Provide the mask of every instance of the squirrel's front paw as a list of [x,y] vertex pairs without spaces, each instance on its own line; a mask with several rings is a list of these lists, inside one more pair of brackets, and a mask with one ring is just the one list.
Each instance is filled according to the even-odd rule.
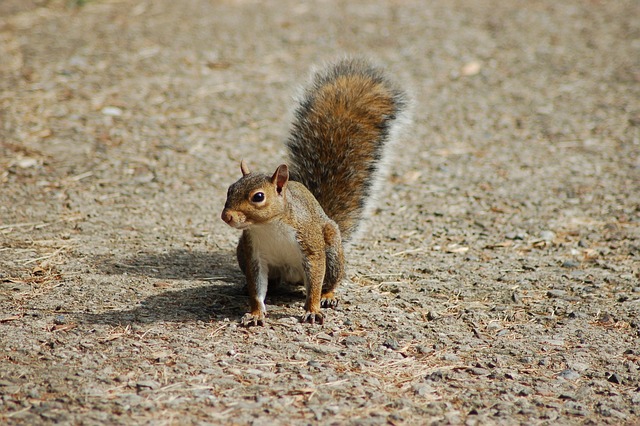
[[301,317],[301,322],[305,323],[309,323],[313,324],[317,323],[322,325],[324,322],[324,318],[322,314],[320,312],[314,313],[308,311]]
[[265,326],[265,313],[261,311],[257,313],[250,312],[245,314],[241,320],[242,325],[247,327],[254,326]]

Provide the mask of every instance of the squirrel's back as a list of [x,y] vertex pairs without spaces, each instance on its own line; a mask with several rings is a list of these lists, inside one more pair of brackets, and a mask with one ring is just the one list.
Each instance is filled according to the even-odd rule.
[[304,184],[316,198],[328,216],[338,224],[344,241],[350,240],[357,232],[362,220],[368,216],[386,173],[385,163],[389,160],[390,148],[408,117],[406,95],[386,77],[382,71],[361,59],[345,59],[315,74],[310,84],[302,94],[287,144],[289,152],[291,178]]

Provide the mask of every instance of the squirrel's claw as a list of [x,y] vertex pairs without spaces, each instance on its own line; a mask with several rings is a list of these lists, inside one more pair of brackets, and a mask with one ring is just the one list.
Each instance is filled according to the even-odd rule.
[[317,323],[321,325],[324,323],[324,317],[320,312],[314,313],[307,311],[303,316],[300,322],[313,324]]
[[242,317],[241,322],[242,325],[247,327],[254,326],[265,326],[265,316],[263,312],[261,312],[257,314],[251,313],[247,313]]
[[335,309],[337,306],[339,301],[335,298],[324,298],[322,299],[321,300],[321,307],[324,308],[331,308]]

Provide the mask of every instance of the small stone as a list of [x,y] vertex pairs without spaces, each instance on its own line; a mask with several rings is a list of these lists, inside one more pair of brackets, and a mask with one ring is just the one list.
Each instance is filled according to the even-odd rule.
[[580,362],[569,362],[569,367],[575,371],[580,372],[578,373],[587,371],[590,367],[590,365],[586,363]]
[[565,345],[565,341],[562,339],[544,339],[543,338],[542,343],[548,344],[554,346],[563,346]]
[[521,232],[520,233],[516,232],[510,232],[505,235],[505,237],[506,239],[511,240],[523,240],[526,238],[526,234]]
[[547,292],[547,296],[551,298],[562,298],[566,296],[567,294],[568,293],[564,290],[553,289],[555,290],[550,290]]
[[442,380],[446,377],[445,373],[439,370],[437,370],[427,375],[424,379],[435,382],[438,382]]
[[313,360],[309,360],[307,363],[307,365],[311,367],[320,369],[323,366],[317,361]]
[[21,389],[19,385],[6,385],[8,386],[3,386],[2,391],[3,395],[10,395],[17,394],[19,393]]
[[157,382],[152,380],[143,380],[145,381],[140,381],[136,383],[136,387],[139,389],[145,389],[145,388],[154,390],[159,388],[161,384]]
[[426,316],[427,320],[432,321],[437,320],[439,317],[438,313],[433,311],[429,311]]
[[21,168],[24,169],[33,167],[37,165],[38,164],[38,160],[34,158],[25,158],[18,160],[16,164]]
[[424,355],[424,354],[428,354],[432,352],[432,351],[428,346],[424,345],[417,345],[416,348],[417,352]]
[[344,344],[347,346],[355,346],[364,344],[366,341],[363,337],[354,335],[349,335],[351,336],[347,336],[344,340]]
[[450,353],[446,353],[442,355],[442,359],[446,361],[453,362],[457,362],[461,359],[456,354]]
[[555,239],[556,235],[553,231],[547,230],[540,232],[540,238],[544,241],[551,242]]
[[617,384],[622,384],[622,378],[616,373],[614,373],[608,377],[607,380],[612,383]]
[[576,398],[575,394],[569,393],[562,393],[559,395],[559,399],[564,400],[576,400]]
[[493,321],[488,324],[486,328],[487,328],[488,331],[496,331],[502,329],[502,327],[500,323],[496,321]]
[[487,376],[492,373],[487,369],[482,368],[478,367],[475,367],[470,369],[470,372],[475,375],[480,376]]
[[383,346],[393,350],[397,350],[399,347],[400,346],[398,341],[396,339],[392,338],[389,338],[384,341]]
[[421,396],[427,396],[425,395],[431,394],[435,392],[434,388],[428,384],[422,383],[418,384],[414,384],[412,388],[415,394]]
[[560,377],[567,380],[576,380],[580,378],[580,374],[575,371],[571,369],[565,369],[558,374],[558,377]]
[[330,405],[325,407],[325,410],[329,412],[330,414],[335,415],[339,413],[340,411],[340,407],[337,405]]
[[471,61],[467,63],[461,68],[460,72],[462,76],[466,76],[468,77],[476,75],[480,72],[482,68],[482,64],[478,61]]
[[118,394],[119,403],[123,405],[127,405],[136,406],[140,404],[144,399],[142,396],[135,394],[120,394],[119,396]]
[[121,109],[117,107],[110,106],[106,106],[108,107],[105,107],[101,110],[102,114],[109,116],[115,117],[116,116],[121,116],[123,113],[122,109]]
[[579,266],[580,266],[580,262],[579,262],[575,260],[567,260],[562,263],[562,267],[565,268],[575,268]]
[[331,341],[332,339],[332,337],[325,333],[320,333],[315,337],[321,340],[327,341]]
[[302,348],[321,354],[331,354],[339,352],[339,348],[333,345],[327,344],[322,344],[322,345],[307,343],[303,343]]

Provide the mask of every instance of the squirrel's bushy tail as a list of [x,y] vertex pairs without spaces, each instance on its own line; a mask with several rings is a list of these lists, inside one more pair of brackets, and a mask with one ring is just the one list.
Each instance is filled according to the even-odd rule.
[[408,103],[405,93],[393,84],[381,70],[360,59],[345,59],[315,74],[310,84],[302,94],[287,144],[289,151],[291,178],[304,184],[314,195],[328,216],[338,224],[344,241],[352,240],[362,222],[370,213],[386,172],[386,164],[389,160],[390,148],[405,122],[409,121],[407,109]]

